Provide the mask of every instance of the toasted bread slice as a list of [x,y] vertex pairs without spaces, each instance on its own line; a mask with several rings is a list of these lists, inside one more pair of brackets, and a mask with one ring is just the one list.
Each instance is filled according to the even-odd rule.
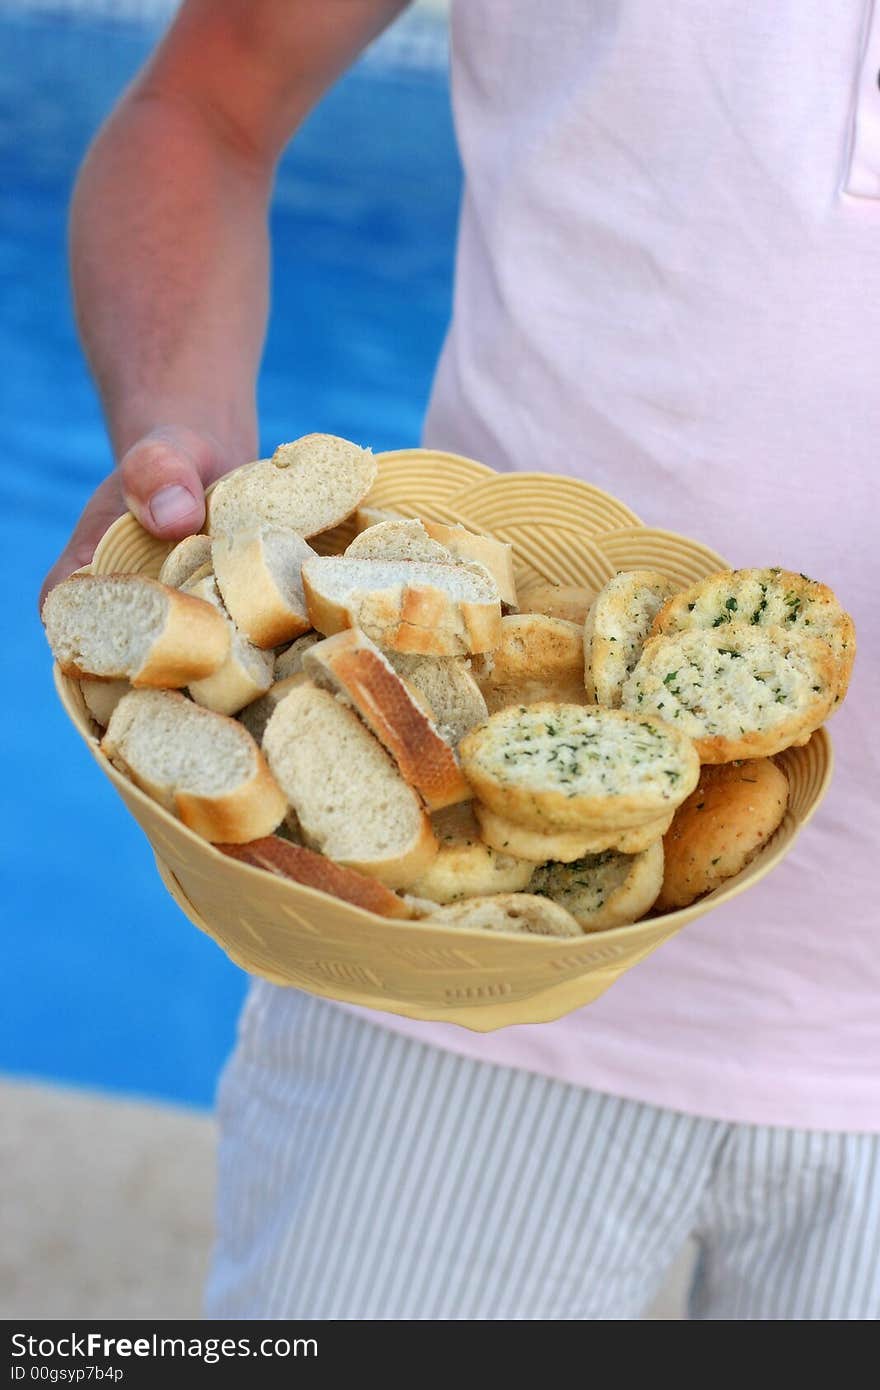
[[304,562],[316,554],[296,532],[281,528],[256,526],[216,537],[212,547],[212,561],[218,585],[227,609],[236,624],[256,646],[266,649],[279,645],[307,632],[312,627],[307,613],[301,573]]
[[70,676],[132,681],[133,686],[181,687],[217,671],[229,655],[230,639],[227,622],[209,603],[139,575],[127,574],[95,575],[76,574],[50,591],[41,610],[49,644],[62,671]]
[[584,678],[588,701],[610,707],[620,707],[623,683],[636,665],[656,615],[661,607],[676,591],[676,586],[655,571],[640,570],[619,573],[606,584],[597,596],[586,619],[583,636],[584,654]]
[[306,683],[296,687],[278,705],[265,730],[263,747],[273,772],[297,814],[306,842],[339,863],[358,870],[394,888],[406,888],[423,874],[438,851],[437,843],[417,794],[402,777],[389,755],[356,715],[327,691]]
[[663,879],[663,841],[659,840],[641,854],[629,855],[611,852],[589,855],[570,863],[547,864],[534,871],[528,892],[546,896],[569,911],[585,932],[599,931],[630,924],[640,919],[655,904]]
[[844,610],[830,588],[801,574],[777,568],[722,571],[700,581],[668,601],[656,616],[651,635],[672,635],[677,632],[701,628],[723,631],[731,622],[756,627],[773,627],[825,641],[832,649],[838,668],[837,696],[842,699],[847,689],[855,657],[856,643],[853,620]]
[[501,710],[466,736],[460,746],[461,765],[478,798],[503,817],[541,831],[628,828],[657,820],[682,803],[698,781],[699,763],[694,746],[688,737],[658,718],[595,707],[547,702]]
[[427,920],[429,925],[482,930],[528,936],[582,937],[584,932],[569,912],[545,897],[521,893],[467,899],[460,903],[439,908]]
[[837,700],[839,667],[827,642],[792,631],[731,623],[715,629],[695,629],[650,639],[623,690],[623,707],[647,718],[662,717],[695,741],[702,763],[720,763],[751,756],[768,756],[806,739],[828,716]]
[[499,640],[491,654],[491,661],[478,665],[475,676],[491,714],[511,706],[549,700],[565,703],[587,703],[583,669],[583,636],[581,628],[563,620],[531,613],[506,616],[501,620]]
[[495,850],[482,840],[479,826],[470,804],[461,804],[437,813],[432,819],[432,826],[439,845],[439,852],[427,871],[412,887],[413,894],[420,898],[443,904],[466,898],[493,894],[518,892],[526,887],[535,868],[532,863]]
[[561,584],[545,581],[532,586],[528,591],[520,595],[519,608],[522,613],[535,613],[575,623],[582,627],[596,596],[595,591],[582,585]]
[[301,569],[311,624],[327,636],[357,625],[379,646],[405,652],[439,656],[453,656],[490,650],[498,643],[501,622],[500,603],[495,583],[481,565],[388,561],[331,556],[308,559]]
[[174,588],[182,588],[193,575],[204,566],[211,564],[211,539],[206,535],[198,534],[185,537],[169,553],[163,563],[158,576],[160,582]]
[[471,799],[471,790],[460,769],[453,749],[441,736],[433,722],[412,698],[405,684],[379,649],[361,631],[349,630],[310,647],[303,655],[303,670],[316,683],[339,695],[352,706],[391,755],[404,778],[420,795],[429,809],[434,811]]
[[397,673],[420,698],[424,709],[428,707],[442,737],[456,749],[463,735],[487,717],[488,712],[485,700],[470,670],[466,659],[426,657],[390,651],[385,653]]
[[664,840],[665,864],[662,888],[656,906],[665,911],[680,909],[719,887],[721,883],[740,872],[766,844],[785,816],[790,790],[784,773],[768,758],[703,766],[697,788],[678,810]]
[[103,752],[141,788],[196,833],[209,840],[236,843],[246,842],[270,834],[282,820],[288,805],[252,738],[236,721],[199,706],[177,692],[161,690],[136,690],[125,696],[115,708],[101,746]]
[[274,657],[272,653],[260,650],[241,633],[227,616],[214,575],[197,581],[189,580],[186,587],[188,592],[210,603],[225,617],[230,629],[230,652],[225,662],[217,671],[199,681],[190,682],[189,693],[195,702],[221,714],[232,715],[268,691],[273,682]]
[[412,914],[405,901],[375,879],[336,864],[319,853],[298,845],[281,836],[273,835],[243,845],[221,844],[216,848],[241,862],[318,890],[381,916],[408,919]]
[[369,450],[332,435],[311,434],[277,448],[271,459],[258,460],[226,475],[208,491],[206,530],[213,536],[261,525],[290,529],[307,538],[333,528],[351,514],[372,486],[376,475],[376,461]]
[[587,828],[581,831],[537,831],[520,825],[500,815],[481,803],[473,802],[473,807],[483,840],[496,850],[536,864],[555,862],[567,863],[610,850],[626,854],[637,854],[647,849],[662,838],[672,822],[673,812],[634,828],[616,829]]

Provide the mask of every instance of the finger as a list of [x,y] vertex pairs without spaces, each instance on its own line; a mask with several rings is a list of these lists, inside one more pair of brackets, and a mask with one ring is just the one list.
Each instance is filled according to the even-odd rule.
[[224,470],[217,446],[207,437],[189,430],[175,427],[156,429],[135,444],[125,455],[120,466],[123,492],[129,508],[144,527],[158,537],[175,540],[196,532],[201,528],[205,516],[204,485]]
[[76,570],[90,562],[99,541],[109,526],[127,510],[118,474],[115,470],[98,488],[83,511],[67,545],[44,579],[39,596],[40,612],[46,596],[50,590]]

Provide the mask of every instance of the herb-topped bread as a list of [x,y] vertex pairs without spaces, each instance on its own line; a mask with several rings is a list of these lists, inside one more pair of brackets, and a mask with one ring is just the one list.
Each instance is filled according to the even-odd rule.
[[589,855],[570,863],[549,863],[535,870],[528,888],[529,893],[546,896],[572,914],[583,930],[589,932],[630,924],[638,920],[651,908],[657,898],[663,879],[663,842],[659,841],[640,854],[628,855],[612,852]]
[[594,707],[545,702],[501,710],[466,736],[459,748],[462,767],[478,798],[503,817],[542,831],[638,826],[669,813],[687,797],[699,778],[699,760],[690,737],[656,717]]
[[807,739],[826,719],[836,702],[840,669],[827,642],[792,631],[733,623],[714,628],[683,631],[650,639],[635,670],[623,686],[623,707],[644,716],[661,717],[695,740],[702,763],[722,763],[749,756],[768,756]]
[[659,608],[676,592],[676,586],[656,572],[642,570],[619,573],[606,584],[597,596],[587,616],[584,629],[584,677],[588,701],[619,708],[623,683],[636,665]]
[[263,459],[236,469],[221,479],[207,492],[207,531],[214,536],[261,524],[292,529],[305,539],[332,528],[352,513],[374,483],[377,465],[371,451],[332,435],[312,434],[278,447],[271,459]]
[[855,656],[856,644],[853,620],[843,609],[830,588],[801,574],[777,568],[724,571],[710,576],[670,599],[658,613],[651,635],[670,635],[680,631],[702,628],[724,631],[732,623],[755,627],[773,627],[823,640],[831,647],[838,669],[838,697],[842,698],[846,692]]
[[497,851],[539,864],[551,861],[566,863],[610,850],[628,854],[639,854],[661,839],[672,822],[673,812],[635,827],[602,829],[590,826],[582,830],[560,831],[556,830],[538,831],[512,821],[479,802],[473,802],[473,808],[483,840]]
[[529,613],[506,616],[501,620],[499,640],[483,670],[478,669],[476,675],[490,714],[513,705],[530,704],[545,700],[569,703],[587,703],[583,669],[583,637],[581,628],[572,623],[540,614]]
[[466,803],[439,812],[432,817],[432,827],[439,845],[439,852],[427,871],[411,888],[414,896],[440,903],[446,903],[476,896],[516,892],[526,887],[534,870],[534,864],[505,852],[499,852],[484,842],[471,805]]

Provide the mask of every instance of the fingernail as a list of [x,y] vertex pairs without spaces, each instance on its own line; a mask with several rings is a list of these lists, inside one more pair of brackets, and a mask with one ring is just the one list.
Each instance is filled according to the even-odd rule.
[[159,490],[150,500],[149,508],[154,524],[163,529],[185,521],[191,517],[196,505],[195,499],[189,490],[180,485],[171,485]]

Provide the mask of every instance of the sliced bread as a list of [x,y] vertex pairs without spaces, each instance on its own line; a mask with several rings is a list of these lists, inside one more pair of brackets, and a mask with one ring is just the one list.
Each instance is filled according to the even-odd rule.
[[175,691],[139,690],[126,695],[115,708],[101,745],[103,752],[141,788],[196,833],[213,842],[242,843],[270,834],[283,819],[288,804],[252,738],[236,721],[199,706]]
[[310,631],[296,639],[287,647],[276,654],[275,665],[275,675],[278,680],[300,673],[302,669],[302,659],[305,652],[311,646],[323,639],[323,635],[314,631]]
[[485,569],[479,565],[352,559],[341,555],[308,559],[301,570],[311,624],[327,636],[357,625],[379,646],[400,651],[439,656],[453,656],[491,650],[499,640],[501,617],[497,587]]
[[446,903],[469,897],[516,892],[526,887],[535,868],[532,863],[504,852],[498,852],[482,840],[479,826],[470,803],[449,808],[432,816],[432,827],[439,845],[439,852],[427,871],[412,887],[412,894],[437,903]]
[[584,586],[568,584],[557,584],[550,581],[544,581],[534,585],[525,593],[520,595],[519,608],[522,613],[537,613],[575,623],[582,627],[595,597],[595,591]]
[[242,845],[217,845],[218,849],[241,862],[318,890],[381,916],[408,919],[412,914],[405,901],[375,879],[334,863],[322,855],[278,835],[273,835]]
[[751,756],[769,756],[807,738],[827,717],[837,700],[839,668],[828,643],[795,631],[732,623],[723,627],[682,631],[649,639],[637,666],[623,687],[623,707],[644,717],[662,717],[694,740],[702,763],[720,763]]
[[528,889],[530,893],[546,896],[569,911],[585,932],[599,931],[630,924],[640,919],[655,904],[663,879],[663,844],[662,839],[640,854],[630,855],[611,852],[589,855],[570,863],[549,863],[535,870]]
[[256,526],[215,537],[212,549],[213,567],[224,603],[235,623],[257,647],[272,648],[307,632],[312,627],[307,613],[302,581],[302,564],[316,553],[295,531],[278,527]]
[[345,551],[346,557],[354,559],[368,559],[389,561],[410,560],[432,563],[454,563],[453,557],[448,549],[437,541],[430,538],[422,522],[416,519],[393,518],[380,521],[357,534]]
[[481,803],[473,802],[473,808],[484,841],[497,850],[541,865],[550,861],[567,863],[611,849],[626,854],[639,854],[661,839],[672,822],[673,812],[634,828],[614,829],[589,828],[575,831],[541,831],[530,829],[499,815]]
[[700,765],[691,739],[658,718],[595,707],[547,702],[501,710],[466,736],[460,746],[461,765],[478,798],[497,813],[530,828],[544,831],[625,828],[655,821],[680,805],[697,783]]
[[182,687],[219,669],[228,655],[230,643],[228,624],[211,604],[150,579],[132,574],[88,575],[78,573],[52,589],[44,602],[42,614],[50,647],[62,671],[69,676],[130,680],[134,686]]
[[401,775],[390,757],[353,711],[328,692],[307,683],[298,686],[279,703],[264,732],[263,747],[274,774],[296,812],[306,842],[334,860],[380,880],[392,888],[406,888],[424,873],[439,848],[418,796]]
[[485,700],[472,674],[466,659],[427,657],[402,653],[388,650],[386,654],[393,667],[410,688],[420,696],[424,707],[428,707],[442,737],[454,747],[458,746],[463,735],[487,717],[488,712]]
[[189,693],[195,702],[221,714],[232,715],[268,691],[274,679],[274,657],[272,653],[261,650],[239,631],[227,615],[214,575],[209,576],[196,582],[192,579],[187,582],[187,591],[213,605],[225,617],[230,629],[230,650],[227,659],[217,671],[199,681],[189,683]]
[[431,927],[440,925],[453,928],[482,930],[529,936],[582,937],[584,931],[567,910],[545,897],[523,893],[516,893],[469,899],[457,904],[441,907],[426,919]]
[[476,678],[485,699],[490,714],[513,705],[526,705],[546,700],[568,703],[587,703],[583,669],[583,635],[580,627],[560,619],[530,613],[502,617],[499,640],[491,654],[491,661],[476,671]]
[[656,615],[661,607],[676,591],[676,586],[657,572],[641,570],[619,573],[606,584],[597,596],[586,619],[583,633],[585,685],[588,701],[611,707],[620,707],[623,683],[636,665]]
[[401,559],[447,562],[475,562],[483,565],[495,580],[502,603],[511,608],[517,607],[517,594],[514,571],[512,547],[507,543],[470,530],[459,524],[451,524],[423,519],[405,519],[372,508],[361,508],[357,514],[358,534],[345,553],[352,558]]
[[214,536],[258,525],[289,528],[306,538],[330,529],[351,514],[372,486],[376,475],[376,462],[371,451],[332,435],[311,434],[277,448],[271,459],[258,460],[226,475],[210,489],[207,499],[207,531]]
[[429,810],[435,811],[470,799],[471,790],[460,769],[454,751],[410,694],[405,683],[379,649],[361,632],[349,629],[310,647],[303,655],[303,670],[317,684],[332,691],[353,707],[390,754],[404,778],[421,796]]
[[258,744],[262,744],[265,729],[277,705],[297,686],[307,682],[308,677],[302,671],[274,682],[265,693],[240,709],[238,718]]
[[202,566],[211,564],[211,539],[206,535],[198,534],[185,537],[170,551],[162,565],[158,577],[160,582],[174,588],[181,588]]
[[133,688],[128,680],[105,680],[86,678],[80,681],[80,689],[86,706],[95,722],[105,728],[108,724],[113,711],[121,698]]

